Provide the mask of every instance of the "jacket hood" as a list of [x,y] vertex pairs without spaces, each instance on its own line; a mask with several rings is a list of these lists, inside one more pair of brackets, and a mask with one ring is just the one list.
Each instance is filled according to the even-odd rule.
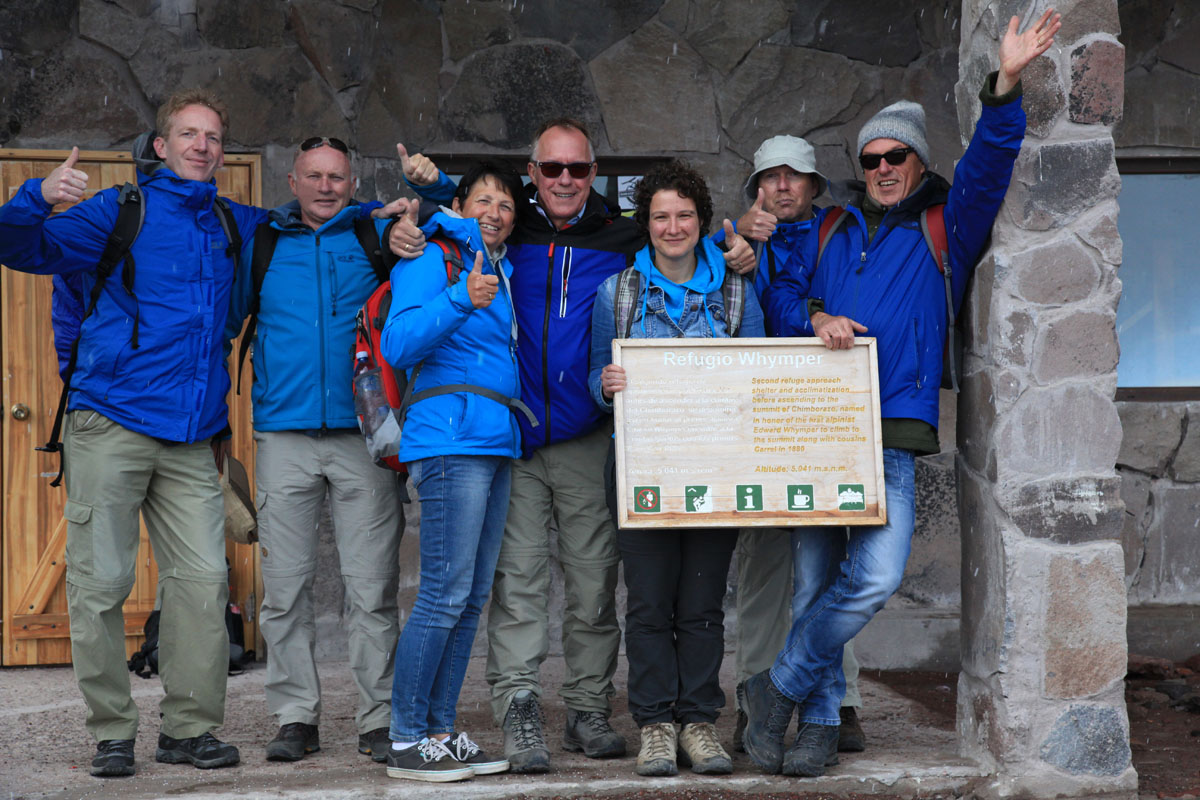
[[217,196],[217,187],[213,181],[203,182],[181,178],[164,165],[161,165],[150,174],[138,174],[138,182],[140,186],[149,187],[178,196],[185,207],[197,209],[210,208]]

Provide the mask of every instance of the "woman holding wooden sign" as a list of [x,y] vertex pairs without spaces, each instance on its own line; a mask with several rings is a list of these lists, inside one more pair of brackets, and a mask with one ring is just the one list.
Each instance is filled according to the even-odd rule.
[[[636,771],[639,775],[664,776],[677,774],[677,762],[700,774],[726,774],[732,771],[731,759],[718,742],[713,724],[726,700],[718,682],[724,647],[723,608],[726,578],[738,531],[726,529],[618,530],[618,539],[628,596],[625,635],[629,672],[629,707],[642,735]],[[704,178],[683,161],[672,161],[652,168],[635,187],[635,220],[651,243],[636,254],[634,265],[608,279],[598,291],[593,314],[589,387],[599,407],[611,412],[613,395],[626,387],[624,368],[611,363],[613,338],[693,338],[764,337],[763,314],[748,280],[726,270],[721,251],[706,236],[713,215],[711,197]]]

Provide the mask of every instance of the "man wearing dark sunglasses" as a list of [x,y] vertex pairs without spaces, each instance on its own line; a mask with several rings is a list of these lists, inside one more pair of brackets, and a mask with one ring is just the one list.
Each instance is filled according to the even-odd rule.
[[387,757],[394,650],[399,631],[397,608],[398,547],[404,529],[403,484],[398,473],[376,467],[358,430],[351,388],[355,313],[387,275],[385,262],[374,263],[366,248],[378,253],[386,220],[366,217],[379,203],[359,204],[352,198],[358,185],[346,143],[334,137],[314,136],[300,143],[287,181],[295,199],[275,209],[244,246],[241,269],[230,308],[231,328],[240,331],[244,317],[254,312],[252,396],[263,589],[260,623],[268,654],[265,690],[268,711],[278,719],[279,730],[265,748],[268,761],[297,761],[320,749],[321,688],[315,659],[316,633],[313,598],[321,517],[326,496],[345,590],[345,614],[351,671],[357,690],[356,727],[359,751],[381,762]]
[[[970,144],[956,167],[953,186],[931,171],[923,107],[904,100],[880,110],[860,131],[857,150],[865,181],[850,186],[858,192],[834,221],[840,224],[809,238],[765,295],[769,322],[777,335],[820,337],[830,349],[852,348],[856,334],[869,333],[877,342],[887,521],[883,526],[803,529],[793,534],[796,612],[787,643],[770,669],[756,674],[739,686],[739,701],[749,717],[744,739],[748,754],[763,771],[812,777],[837,763],[839,705],[846,688],[840,666],[843,648],[899,588],[913,537],[915,456],[938,452],[937,424],[944,342],[948,331],[947,292],[957,310],[1006,192],[1026,128],[1019,79],[1026,65],[1050,47],[1062,21],[1050,9],[1020,35],[1018,18],[1013,16],[999,46],[999,70],[988,76],[980,95],[982,111]],[[948,250],[944,277],[921,228],[935,228],[939,210],[943,215]],[[797,709],[801,725],[794,744],[784,753],[783,731]]]

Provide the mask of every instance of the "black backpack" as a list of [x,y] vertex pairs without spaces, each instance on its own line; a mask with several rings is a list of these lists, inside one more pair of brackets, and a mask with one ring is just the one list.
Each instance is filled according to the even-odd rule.
[[[46,444],[36,448],[39,452],[60,453],[60,467],[57,475],[50,485],[56,487],[61,484],[64,466],[62,460],[61,429],[71,387],[71,379],[76,366],[79,345],[83,332],[83,322],[93,313],[107,280],[123,261],[121,279],[123,288],[134,301],[135,312],[131,338],[131,347],[138,350],[139,314],[134,288],[135,263],[130,249],[140,233],[145,217],[145,200],[137,184],[126,182],[119,192],[117,218],[96,268],[96,278],[80,321],[78,332],[71,345],[68,363],[62,373],[63,386],[50,436]],[[225,253],[236,262],[243,244],[228,201],[219,197],[214,201],[214,210],[229,243]]]
[[[144,644],[128,661],[129,670],[140,677],[146,679],[159,672],[159,664],[158,660],[160,611],[156,608],[148,615],[144,628]],[[240,611],[227,601],[225,612],[225,622],[230,644],[228,674],[233,675],[240,674],[255,657],[254,651],[245,650],[244,630]]]

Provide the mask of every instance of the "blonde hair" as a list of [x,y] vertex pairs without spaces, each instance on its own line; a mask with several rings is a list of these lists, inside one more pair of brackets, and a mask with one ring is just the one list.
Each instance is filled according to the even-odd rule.
[[184,108],[191,105],[200,105],[208,108],[218,115],[222,130],[222,140],[228,135],[229,125],[228,107],[213,91],[202,88],[190,88],[178,91],[170,96],[158,109],[156,117],[156,125],[157,135],[164,138],[168,137],[173,117]]

